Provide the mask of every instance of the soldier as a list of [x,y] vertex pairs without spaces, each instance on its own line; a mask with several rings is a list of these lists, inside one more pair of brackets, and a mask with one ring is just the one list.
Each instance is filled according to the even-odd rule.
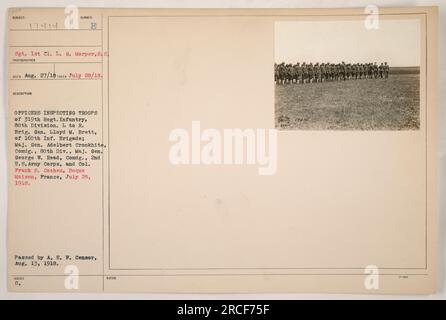
[[385,64],[381,63],[378,68],[379,77],[382,78],[384,78],[384,65]]
[[296,75],[295,74],[295,66],[292,64],[290,64],[290,83],[293,84],[295,80]]
[[378,66],[376,62],[373,64],[373,73],[375,80],[378,76]]
[[310,84],[312,81],[313,83],[314,77],[314,67],[312,63],[310,63],[308,67],[308,76]]
[[321,82],[324,81],[326,81],[326,75],[327,77],[326,71],[327,73],[326,68],[326,67],[325,63],[322,63],[320,67],[321,75]]
[[294,71],[296,83],[299,83],[300,78],[301,80],[302,69],[299,62],[294,66],[295,71],[294,69]]
[[319,82],[321,70],[320,71],[320,67],[319,63],[316,63],[314,67],[314,78],[315,82]]
[[369,63],[367,65],[367,72],[368,78],[372,78],[373,71],[372,69],[372,65],[373,64]]
[[320,63],[322,64],[319,64],[319,82],[323,82],[322,81],[324,78],[325,68],[324,63]]
[[289,75],[289,66],[288,64],[284,64],[284,82],[285,84],[288,83]]
[[362,78],[364,74],[364,70],[365,72],[364,68],[364,64],[360,63],[362,64],[359,64],[359,79],[363,79]]
[[341,80],[346,80],[346,77],[347,67],[344,61],[343,60],[340,66],[340,76]]
[[353,67],[349,62],[347,65],[347,69],[346,76],[347,74],[347,79],[351,79],[353,75]]
[[388,64],[386,63],[388,62],[384,62],[384,70],[385,78],[387,79],[389,75],[389,69],[390,69]]
[[306,63],[304,62],[302,65],[302,83],[305,83],[307,81],[308,77],[308,67]]
[[360,73],[359,68],[359,63],[356,63],[354,66],[354,70],[355,80],[357,80],[359,76],[359,71]]
[[334,68],[335,76],[335,80],[338,81],[340,80],[341,70],[341,66],[339,63],[335,65]]
[[280,63],[278,67],[279,75],[279,83],[280,83],[284,84],[286,76],[286,72],[285,63],[283,62],[281,63]]
[[288,64],[287,65],[287,69],[286,67],[287,71],[286,73],[287,75],[287,81],[288,83],[292,83],[293,73],[293,68],[291,63],[290,63]]
[[331,64],[327,62],[325,65],[325,69],[326,73],[325,77],[326,81],[330,81],[331,79],[331,72],[332,72],[331,68]]
[[328,75],[328,79],[331,81],[333,81],[334,71],[334,64],[332,63],[327,63],[328,65],[327,69]]

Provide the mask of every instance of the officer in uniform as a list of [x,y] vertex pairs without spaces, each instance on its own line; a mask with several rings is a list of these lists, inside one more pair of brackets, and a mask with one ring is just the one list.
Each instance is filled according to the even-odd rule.
[[375,62],[373,66],[374,76],[375,79],[378,78],[378,66],[376,62]]
[[312,81],[313,83],[314,77],[314,68],[313,63],[310,63],[308,67],[308,76],[310,84]]
[[321,79],[320,79],[322,83],[323,80],[326,81],[327,73],[326,67],[325,63],[322,63],[320,67],[321,75]]
[[359,66],[359,79],[363,79],[362,78],[364,74],[364,64],[360,63]]
[[320,71],[321,72],[319,63],[316,63],[314,67],[314,78],[315,82],[319,82],[320,75]]
[[339,63],[335,65],[335,78],[338,82],[340,80],[341,74],[341,68],[342,70],[341,63],[340,65]]
[[308,78],[308,67],[306,63],[304,62],[303,61],[302,68],[302,83],[305,83]]
[[300,79],[301,79],[302,69],[299,62],[298,61],[294,67],[294,71],[295,75],[296,83],[299,83]]
[[347,72],[347,66],[344,61],[341,63],[340,70],[340,74],[341,80],[346,80]]
[[385,78],[387,79],[389,75],[389,70],[390,72],[389,68],[390,69],[388,64],[386,63],[388,62],[384,62],[384,70]]
[[382,78],[384,78],[384,65],[385,64],[381,63],[378,68],[379,77]]

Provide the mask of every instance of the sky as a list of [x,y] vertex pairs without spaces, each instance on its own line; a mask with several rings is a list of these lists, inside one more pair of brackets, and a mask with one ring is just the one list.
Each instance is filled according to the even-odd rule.
[[378,29],[366,30],[363,20],[341,21],[279,21],[275,23],[275,61],[291,63],[302,62],[326,62],[337,63],[343,61],[347,63],[366,62],[380,62],[387,61],[390,66],[419,66],[421,50],[420,40],[420,21],[416,19],[410,19],[388,20],[380,19]]

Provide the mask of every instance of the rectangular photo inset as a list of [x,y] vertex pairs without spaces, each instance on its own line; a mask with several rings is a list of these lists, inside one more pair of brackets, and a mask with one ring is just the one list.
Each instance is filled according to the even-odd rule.
[[275,21],[275,60],[274,69],[275,91],[275,127],[280,130],[418,130],[420,126],[420,58],[421,52],[420,19],[381,19],[375,28],[367,28],[363,19],[338,21]]

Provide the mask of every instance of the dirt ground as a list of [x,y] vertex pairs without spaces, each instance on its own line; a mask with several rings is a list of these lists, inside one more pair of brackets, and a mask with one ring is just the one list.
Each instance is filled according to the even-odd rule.
[[276,128],[284,130],[410,130],[419,129],[420,123],[420,105],[419,74],[391,74],[388,79],[368,79],[299,84],[275,84],[275,118]]

